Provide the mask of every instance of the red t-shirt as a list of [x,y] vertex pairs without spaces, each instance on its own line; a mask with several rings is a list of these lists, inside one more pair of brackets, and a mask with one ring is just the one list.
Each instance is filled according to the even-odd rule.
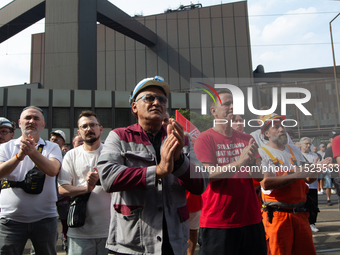
[[191,193],[188,191],[186,191],[187,202],[186,206],[187,205],[189,212],[190,213],[196,212],[201,210],[202,204],[202,200],[201,195],[195,195]]
[[[221,180],[210,182],[206,190],[202,195],[202,199],[203,203],[201,212],[200,227],[211,228],[237,228],[260,223],[262,218],[252,179],[248,173],[243,173],[239,172],[233,175],[238,178],[228,178]],[[242,151],[248,144],[252,136],[234,130],[231,137],[225,136],[211,129],[200,134],[195,144],[195,152],[199,160],[203,163],[207,163],[220,166],[226,165],[237,160]]]
[[[336,162],[336,158],[340,156],[340,136],[336,136],[332,141],[332,147],[333,157]],[[339,177],[340,175],[340,170],[339,172]]]

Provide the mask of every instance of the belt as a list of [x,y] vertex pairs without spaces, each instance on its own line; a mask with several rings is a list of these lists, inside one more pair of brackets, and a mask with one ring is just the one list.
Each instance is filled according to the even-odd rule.
[[291,213],[306,212],[307,210],[306,208],[302,207],[295,208],[289,209],[277,207],[271,207],[272,212],[273,211],[277,211]]

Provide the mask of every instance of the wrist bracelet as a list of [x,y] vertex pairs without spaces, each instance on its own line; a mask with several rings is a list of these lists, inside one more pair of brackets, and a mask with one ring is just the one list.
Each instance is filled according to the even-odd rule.
[[20,159],[18,156],[18,152],[15,156],[16,156],[17,160],[22,161],[24,159]]

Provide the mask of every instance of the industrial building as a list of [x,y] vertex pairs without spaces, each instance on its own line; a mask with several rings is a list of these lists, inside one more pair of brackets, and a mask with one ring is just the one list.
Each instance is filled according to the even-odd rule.
[[[334,95],[334,82],[332,73],[324,73],[323,77],[314,78],[316,71],[303,72],[295,71],[277,74],[268,74],[257,69],[253,73],[247,6],[246,1],[210,6],[192,5],[157,15],[131,17],[106,0],[29,0],[16,0],[0,9],[0,43],[45,17],[45,33],[32,35],[31,73],[29,85],[0,88],[0,115],[16,121],[23,107],[34,104],[44,110],[46,125],[42,138],[47,139],[51,130],[62,129],[66,134],[68,143],[77,129],[77,116],[82,110],[89,109],[96,111],[104,128],[103,140],[112,128],[126,126],[135,122],[128,103],[128,98],[136,84],[143,78],[160,75],[170,84],[171,92],[167,110],[173,115],[175,109],[186,108],[199,111],[201,107],[201,94],[193,91],[192,80],[207,79],[214,83],[228,83],[237,85],[244,90],[250,86],[255,88],[255,108],[271,103],[270,91],[273,86],[307,86],[312,92],[312,99],[306,107],[313,113],[312,117],[303,117],[292,106],[287,113],[302,122],[296,130],[297,134],[326,136],[329,131],[340,126],[336,102],[326,95]],[[245,116],[250,116],[248,111]]]

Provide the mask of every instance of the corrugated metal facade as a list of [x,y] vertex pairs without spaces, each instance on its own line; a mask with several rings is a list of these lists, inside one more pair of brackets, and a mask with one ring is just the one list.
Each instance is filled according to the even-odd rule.
[[[171,91],[186,91],[190,86],[190,78],[240,78],[252,80],[252,71],[247,6],[247,2],[237,2],[185,11],[166,13],[157,15],[135,18],[141,23],[158,35],[156,46],[148,47],[103,25],[97,25],[97,90],[122,91],[131,91],[142,78],[158,75],[162,76],[171,86]],[[44,34],[33,34],[31,82],[39,82],[46,88],[50,88],[44,81],[43,75],[48,76],[56,70],[44,70]],[[71,83],[67,82],[68,76],[60,77],[60,83],[66,82],[67,88],[60,84],[60,88],[77,89]],[[71,48],[69,53],[58,56],[65,58],[65,64],[69,56],[73,62]],[[50,55],[48,61],[53,61]]]

